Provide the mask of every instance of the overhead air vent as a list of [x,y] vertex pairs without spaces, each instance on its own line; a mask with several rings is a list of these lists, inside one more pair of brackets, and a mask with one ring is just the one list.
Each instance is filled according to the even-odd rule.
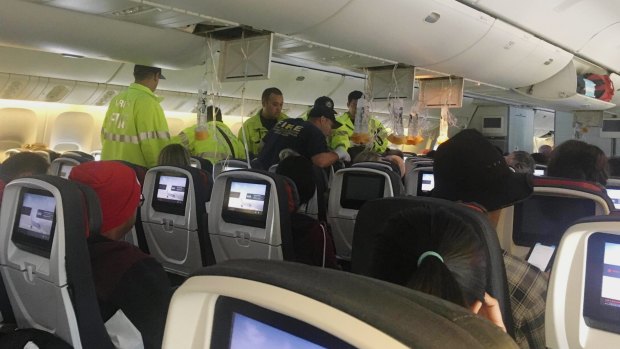
[[21,81],[11,81],[5,89],[0,96],[4,99],[15,99],[19,96],[18,95],[23,88],[25,84]]
[[58,85],[54,87],[46,94],[45,99],[45,101],[50,102],[58,102],[64,99],[70,91],[66,86],[60,85]]
[[112,98],[116,95],[116,91],[110,90],[109,90],[105,92],[95,104],[95,105],[99,106],[103,106],[108,105],[108,104]]

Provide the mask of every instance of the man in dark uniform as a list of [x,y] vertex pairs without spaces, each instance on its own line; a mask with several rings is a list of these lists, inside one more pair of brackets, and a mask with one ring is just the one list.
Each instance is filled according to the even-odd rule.
[[326,137],[330,135],[332,130],[341,126],[335,118],[334,104],[330,97],[323,96],[316,100],[313,107],[308,114],[308,122],[301,119],[287,119],[279,121],[267,134],[264,139],[264,145],[258,156],[258,166],[266,170],[272,165],[278,163],[280,159],[280,152],[285,149],[290,149],[311,160],[314,165],[320,167],[328,167],[339,159],[350,161],[349,154],[345,150],[330,151],[327,145]]

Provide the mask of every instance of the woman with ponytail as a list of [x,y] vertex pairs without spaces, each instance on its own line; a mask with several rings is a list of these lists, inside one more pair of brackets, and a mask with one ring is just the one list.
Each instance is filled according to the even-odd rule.
[[506,331],[497,301],[485,292],[486,284],[486,257],[484,247],[470,225],[457,216],[442,208],[425,207],[404,210],[400,211],[389,218],[384,232],[378,236],[375,252],[375,263],[370,276],[401,285],[436,296],[456,304],[469,308],[475,313],[482,315]]

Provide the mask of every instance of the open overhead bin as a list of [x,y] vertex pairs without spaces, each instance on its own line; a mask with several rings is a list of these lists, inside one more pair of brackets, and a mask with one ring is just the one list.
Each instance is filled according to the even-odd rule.
[[590,97],[577,93],[577,89],[578,73],[575,61],[570,61],[562,70],[550,78],[539,83],[513,89],[516,92],[535,100],[539,100],[544,104],[553,104],[556,109],[565,110],[606,110],[616,107],[613,103]]

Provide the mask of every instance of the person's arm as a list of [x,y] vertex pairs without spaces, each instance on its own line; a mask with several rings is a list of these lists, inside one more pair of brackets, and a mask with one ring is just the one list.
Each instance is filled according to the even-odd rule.
[[339,159],[339,155],[334,152],[326,152],[322,153],[319,153],[313,156],[312,157],[311,159],[314,165],[322,168],[331,166],[334,163]]

